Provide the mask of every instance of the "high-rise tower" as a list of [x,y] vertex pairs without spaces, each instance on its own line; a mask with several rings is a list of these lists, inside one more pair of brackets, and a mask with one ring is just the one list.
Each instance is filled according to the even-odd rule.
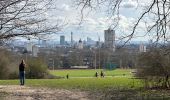
[[105,35],[104,33],[105,41],[105,47],[111,50],[113,50],[114,53],[115,49],[115,31],[109,28],[108,30],[104,30]]
[[60,36],[60,45],[65,45],[65,36],[61,35],[63,36]]
[[73,32],[71,32],[71,46],[73,46]]

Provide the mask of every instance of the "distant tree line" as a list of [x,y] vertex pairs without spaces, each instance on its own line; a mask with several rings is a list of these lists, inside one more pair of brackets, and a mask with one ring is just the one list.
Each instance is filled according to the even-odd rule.
[[[39,56],[45,60],[46,64],[48,64],[50,69],[66,68],[70,68],[72,66],[89,66],[89,68],[107,68],[108,63],[109,64],[116,65],[117,68],[135,68],[137,64],[137,60],[138,50],[134,51],[134,52],[125,48],[120,49],[115,52],[111,51],[106,50],[108,49],[100,48],[93,49],[87,48],[85,48],[81,50],[74,48],[64,48],[60,47],[62,48],[51,49],[44,51],[43,49],[39,54]],[[134,53],[131,53],[132,52]]]

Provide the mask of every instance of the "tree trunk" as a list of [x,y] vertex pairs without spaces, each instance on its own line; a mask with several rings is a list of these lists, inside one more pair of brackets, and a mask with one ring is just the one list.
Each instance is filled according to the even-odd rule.
[[169,75],[166,75],[166,79],[165,80],[166,84],[166,88],[169,88],[169,80],[168,82],[169,78]]
[[163,80],[162,87],[165,88],[169,88],[169,80],[168,82],[169,78],[169,75],[165,75],[165,78]]

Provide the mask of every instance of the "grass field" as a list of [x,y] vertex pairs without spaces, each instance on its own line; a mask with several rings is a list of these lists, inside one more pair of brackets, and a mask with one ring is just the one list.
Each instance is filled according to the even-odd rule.
[[[42,87],[59,88],[70,89],[74,89],[91,90],[101,89],[118,88],[137,88],[142,87],[142,82],[141,84],[140,80],[127,78],[123,77],[122,78],[118,77],[114,78],[81,78],[65,79],[27,79],[26,81],[26,85],[31,86]],[[0,80],[0,84],[3,85],[17,85],[19,84],[19,80]]]
[[[106,70],[104,71],[106,75],[106,76],[110,76],[112,77],[100,78],[95,78],[94,75],[96,71],[100,72],[102,70],[60,70],[50,71],[50,73],[57,76],[61,76],[66,77],[64,76],[68,73],[70,76],[70,78],[69,79],[63,78],[65,79],[27,79],[26,81],[26,85],[30,86],[45,87],[52,87],[59,88],[72,89],[76,88],[77,89],[81,89],[85,90],[85,89],[89,90],[100,89],[117,88],[137,88],[142,87],[142,83],[141,81],[136,79],[132,79],[132,76],[131,71],[133,71],[134,70],[126,69],[128,70],[122,69],[117,69],[112,71]],[[4,84],[2,85],[8,84],[8,85],[12,84],[16,85],[19,84],[19,80],[0,80],[0,84]],[[119,77],[114,77],[116,76],[121,76]],[[123,77],[126,76],[128,77]]]
[[[68,73],[70,77],[94,77],[94,76],[97,71],[100,75],[101,69],[96,69],[98,70],[92,69],[81,69],[83,70],[77,69],[73,69],[75,70],[56,70],[52,71],[52,69],[50,72],[52,75],[65,77]],[[106,76],[123,76],[132,77],[132,73],[130,73],[134,70],[132,69],[117,69],[115,70],[103,70]]]
[[[112,98],[120,98],[117,100],[126,100],[128,97],[129,99],[128,100],[136,100],[140,98],[145,98],[139,100],[169,100],[170,98],[169,92],[165,91],[153,90],[155,91],[149,90],[144,90],[140,87],[143,87],[144,84],[143,84],[142,80],[136,79],[134,79],[132,73],[130,72],[134,70],[129,69],[125,70],[126,69],[117,69],[115,70],[110,71],[106,70],[104,71],[106,75],[106,76],[110,76],[112,77],[99,78],[101,77],[96,78],[95,79],[94,74],[96,71],[100,72],[101,70],[60,70],[50,71],[53,75],[66,77],[64,76],[69,73],[70,77],[69,79],[64,78],[58,79],[26,79],[26,86],[41,87],[46,87],[54,89],[56,88],[59,89],[75,89],[89,91],[94,95],[99,95],[101,94],[105,96],[101,98],[105,98],[103,99],[108,100]],[[19,85],[19,80],[0,80],[0,85]]]

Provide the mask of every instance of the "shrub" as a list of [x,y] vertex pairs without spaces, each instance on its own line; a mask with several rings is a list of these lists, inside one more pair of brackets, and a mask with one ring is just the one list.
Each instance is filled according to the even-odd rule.
[[47,66],[41,59],[37,58],[32,58],[30,59],[29,59],[27,64],[26,65],[26,77],[29,78],[42,78],[46,77],[49,73],[48,74]]
[[[13,60],[17,61],[16,60],[16,58],[13,59],[13,57],[11,53],[12,52],[6,51],[6,50],[1,48],[0,51],[0,57],[1,55],[0,60],[0,79],[8,79],[11,73],[13,73],[15,69],[15,73],[16,71],[16,65],[15,67],[16,63],[15,62],[15,65]],[[15,76],[16,78],[16,75]]]
[[0,58],[0,79],[4,79],[8,77],[9,72],[7,66],[8,68],[9,60],[3,53],[0,53],[1,57]]
[[[170,79],[169,81],[170,74],[169,69],[170,71],[170,64],[169,60],[170,58],[170,54],[165,51],[164,49],[156,48],[140,55],[139,60],[140,64],[139,62],[140,67],[138,67],[137,74],[137,76],[144,78],[146,83],[146,87],[157,87],[170,88]],[[149,82],[149,86],[148,84]]]

